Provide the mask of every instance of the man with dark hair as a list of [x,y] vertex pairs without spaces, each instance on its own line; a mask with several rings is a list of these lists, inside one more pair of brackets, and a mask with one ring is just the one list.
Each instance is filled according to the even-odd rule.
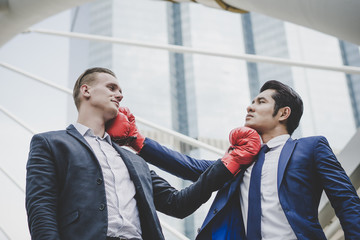
[[[105,124],[118,115],[119,104],[123,97],[122,92],[114,73],[104,68],[93,68],[85,71],[75,83],[73,97],[78,110],[77,123],[71,125],[65,130],[49,132],[34,135],[31,141],[29,157],[27,165],[26,192],[26,206],[31,237],[35,240],[127,240],[160,240],[164,239],[156,210],[172,216],[183,218],[195,211],[201,204],[208,200],[212,192],[220,188],[226,181],[231,180],[241,167],[252,162],[260,148],[260,139],[256,131],[245,127],[235,129],[231,134],[233,152],[225,154],[223,158],[211,166],[198,179],[194,184],[180,191],[176,190],[154,172],[150,171],[145,161],[137,155],[114,144],[105,130]],[[123,120],[122,134],[127,134],[131,126]]]
[[286,123],[288,134],[292,135],[292,134],[298,126],[303,112],[303,103],[301,98],[293,89],[286,85],[282,83],[277,81],[272,80],[268,81],[261,87],[260,92],[264,92],[266,90],[270,89],[275,90],[272,96],[275,102],[274,111],[273,116],[275,117],[279,110],[284,107],[288,106],[292,112],[286,121]]
[[[303,112],[303,104],[299,95],[288,86],[278,81],[273,80],[265,83],[258,94],[247,109],[246,121],[245,126],[255,129],[262,138],[263,145],[256,162],[240,172],[235,179],[229,182],[220,189],[213,203],[196,239],[237,240],[245,239],[252,240],[264,239],[269,240],[292,240],[299,239],[303,240],[326,239],[318,219],[318,209],[321,195],[324,189],[332,205],[344,231],[345,239],[360,239],[360,200],[351,182],[332,151],[325,137],[319,136],[302,138],[293,140],[290,136],[298,126]],[[212,162],[204,160],[198,160],[191,158],[164,156],[163,153],[167,151],[152,140],[144,137],[137,131],[134,118],[129,112],[125,111],[132,129],[127,136],[121,135],[121,129],[117,129],[116,121],[107,129],[111,136],[120,138],[131,137],[136,140],[129,141],[128,145],[134,148],[147,161],[181,178],[195,181],[203,171],[207,169]]]

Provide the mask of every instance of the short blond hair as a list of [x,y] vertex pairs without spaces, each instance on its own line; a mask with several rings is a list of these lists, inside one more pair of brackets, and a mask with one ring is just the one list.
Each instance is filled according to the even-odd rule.
[[80,91],[80,87],[84,84],[92,84],[96,79],[96,73],[106,73],[111,75],[116,78],[116,75],[110,70],[106,68],[99,67],[95,67],[86,70],[80,75],[75,83],[73,90],[73,98],[77,109],[79,109],[80,105],[80,96],[79,98]]

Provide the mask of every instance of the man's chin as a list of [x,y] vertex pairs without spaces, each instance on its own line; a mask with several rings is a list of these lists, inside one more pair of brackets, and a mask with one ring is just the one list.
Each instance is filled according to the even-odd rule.
[[246,121],[244,125],[246,127],[252,128],[252,124]]
[[257,124],[253,124],[250,122],[245,122],[244,126],[247,127],[251,128],[257,131],[258,131],[256,125]]

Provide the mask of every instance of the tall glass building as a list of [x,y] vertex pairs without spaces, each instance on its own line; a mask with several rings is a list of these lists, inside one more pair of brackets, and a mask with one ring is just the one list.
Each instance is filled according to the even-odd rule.
[[[356,126],[358,128],[360,128],[360,75],[354,75],[346,74],[346,76],[352,107],[354,117]],[[356,66],[360,66],[360,55],[359,46],[353,44],[345,41],[340,40],[339,42],[342,55],[343,64],[345,65]]]

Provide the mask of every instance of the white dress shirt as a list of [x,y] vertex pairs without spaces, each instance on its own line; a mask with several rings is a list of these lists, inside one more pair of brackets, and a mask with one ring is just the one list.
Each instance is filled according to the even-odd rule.
[[[286,142],[290,137],[290,135],[286,134],[275,137],[270,140],[267,144],[270,149],[265,155],[265,160],[262,168],[261,179],[261,209],[262,213],[261,218],[261,234],[263,240],[296,240],[297,238],[288,222],[280,203],[278,195],[277,182],[278,166],[280,154],[283,147]],[[240,201],[242,214],[244,220],[245,232],[247,229],[248,201],[248,196],[251,173],[254,163],[245,170],[245,172],[242,183],[240,185]]]
[[93,131],[89,128],[79,123],[75,123],[74,126],[85,139],[91,147],[97,158],[101,167],[103,175],[105,187],[107,203],[108,219],[108,225],[107,236],[116,237],[124,237],[122,238],[141,240],[141,229],[139,215],[136,201],[134,197],[136,193],[134,184],[130,178],[128,170],[119,153],[113,148],[110,137],[106,132],[103,138],[94,135]]

